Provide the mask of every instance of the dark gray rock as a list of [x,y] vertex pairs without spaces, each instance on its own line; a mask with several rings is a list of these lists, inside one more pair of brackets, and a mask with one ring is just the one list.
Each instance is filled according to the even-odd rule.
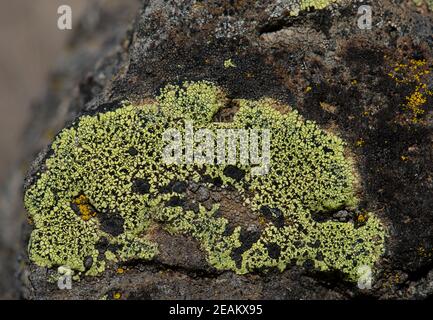
[[[0,292],[7,292],[6,297],[22,296],[29,299],[88,299],[111,298],[113,290],[122,292],[122,298],[131,299],[218,298],[269,299],[343,299],[366,296],[377,298],[427,298],[433,295],[432,279],[433,253],[433,174],[432,147],[433,135],[431,99],[421,122],[413,123],[405,120],[405,114],[401,107],[410,88],[403,88],[391,80],[388,74],[391,63],[423,58],[431,65],[433,61],[432,14],[415,8],[409,1],[383,0],[372,2],[376,24],[371,31],[359,30],[356,24],[357,5],[348,2],[320,11],[304,12],[294,18],[281,9],[281,1],[133,1],[118,1],[110,0],[91,8],[75,32],[70,44],[70,51],[49,82],[51,90],[33,112],[32,123],[26,134],[23,162],[29,168],[31,159],[52,140],[45,135],[47,130],[58,131],[80,114],[99,111],[102,106],[126,98],[135,103],[154,96],[163,85],[186,80],[210,80],[225,88],[230,96],[252,99],[272,97],[294,106],[304,116],[331,130],[336,130],[352,147],[360,175],[363,208],[376,212],[386,224],[389,234],[384,254],[372,290],[360,291],[355,285],[340,281],[337,275],[314,272],[307,266],[290,268],[283,272],[274,271],[261,275],[236,275],[230,272],[218,272],[207,266],[200,248],[191,238],[184,241],[182,246],[176,246],[181,241],[163,233],[156,233],[166,249],[157,262],[126,265],[124,273],[111,269],[97,277],[86,277],[74,283],[72,290],[58,290],[55,283],[47,282],[48,271],[29,262],[25,250],[31,227],[23,220],[21,200],[21,171],[17,170],[1,197],[9,202],[1,208],[0,272]],[[37,160],[27,178],[28,183],[36,171],[44,169]],[[237,68],[225,68],[223,62],[231,58]],[[24,226],[22,242],[17,236],[21,222]],[[21,283],[17,286],[12,279],[17,272]],[[409,153],[411,161],[402,161],[401,156]],[[13,263],[18,251],[21,264]],[[232,170],[238,179],[242,180],[242,175]],[[355,147],[362,137],[365,144]],[[10,228],[12,234],[3,233]]]
[[209,199],[210,195],[209,191],[206,187],[202,186],[201,185],[197,191],[196,195],[197,199],[199,202],[203,202]]

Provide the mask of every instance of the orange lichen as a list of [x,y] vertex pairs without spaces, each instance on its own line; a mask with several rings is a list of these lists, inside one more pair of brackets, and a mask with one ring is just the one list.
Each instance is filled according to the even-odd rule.
[[90,206],[89,200],[85,195],[81,195],[79,196],[73,200],[73,204],[77,206],[82,219],[82,220],[87,221],[96,216],[96,212],[91,205]]
[[361,138],[357,140],[355,144],[357,148],[358,147],[363,147],[365,144],[365,142],[363,138]]
[[426,97],[420,92],[416,91],[411,94],[411,95],[406,97],[406,101],[407,101],[406,105],[413,113],[415,117],[424,113],[424,110],[421,108],[427,101]]
[[368,219],[368,214],[366,213],[360,213],[356,215],[356,222],[361,223],[365,223]]
[[413,122],[418,122],[419,116],[426,112],[423,107],[426,105],[428,96],[433,96],[433,91],[428,89],[427,84],[427,78],[431,72],[427,63],[426,60],[420,60],[412,59],[407,63],[401,63],[395,64],[391,72],[387,74],[400,85],[408,86],[412,87],[412,92],[405,97],[405,102],[403,105],[404,109],[410,111],[412,114],[412,118]]

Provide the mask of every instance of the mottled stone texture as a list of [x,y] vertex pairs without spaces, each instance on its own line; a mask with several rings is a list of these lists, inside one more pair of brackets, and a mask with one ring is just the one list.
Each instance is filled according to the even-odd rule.
[[[111,270],[98,277],[88,277],[73,283],[73,290],[62,291],[46,280],[54,271],[38,267],[27,260],[25,250],[31,226],[25,222],[21,201],[21,180],[26,168],[17,170],[9,181],[8,189],[2,192],[0,253],[1,259],[0,296],[34,299],[92,299],[121,297],[125,299],[197,298],[342,299],[360,297],[387,298],[424,298],[433,296],[433,199],[432,173],[433,105],[431,95],[422,106],[425,111],[415,122],[410,111],[404,109],[405,100],[416,89],[414,83],[400,84],[390,75],[398,64],[408,64],[410,60],[425,61],[427,70],[432,68],[432,40],[433,15],[424,7],[417,7],[410,1],[390,0],[364,1],[373,7],[374,22],[372,30],[360,30],[356,24],[359,2],[344,1],[319,11],[302,12],[297,16],[290,16],[284,8],[285,1],[120,1],[108,0],[90,8],[75,31],[65,58],[48,83],[46,98],[36,104],[25,140],[24,167],[31,167],[26,183],[34,181],[34,174],[40,170],[44,153],[36,154],[53,140],[53,135],[79,115],[109,109],[115,101],[127,98],[134,103],[139,103],[158,94],[160,88],[169,83],[188,81],[209,80],[225,88],[231,97],[254,99],[267,96],[293,106],[306,118],[339,135],[346,141],[360,175],[362,207],[375,213],[384,223],[388,231],[386,251],[380,262],[372,290],[360,291],[355,284],[341,281],[338,274],[313,272],[308,266],[291,268],[282,273],[273,270],[265,274],[236,275],[231,272],[217,272],[206,267],[202,253],[192,239],[181,239],[165,234],[160,234],[165,253],[152,262],[142,263],[138,261],[122,267],[122,272]],[[431,76],[421,80],[431,90]],[[223,63],[229,59],[237,66],[226,68]],[[20,240],[17,231],[22,223],[23,234]]]

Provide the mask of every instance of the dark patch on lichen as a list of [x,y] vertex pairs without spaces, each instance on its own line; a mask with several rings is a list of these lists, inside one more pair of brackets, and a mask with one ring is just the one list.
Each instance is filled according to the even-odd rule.
[[138,153],[137,149],[133,147],[131,147],[128,149],[128,153],[132,156],[136,156]]
[[240,181],[244,179],[246,173],[245,170],[244,170],[232,165],[227,165],[229,166],[226,166],[223,172],[225,176],[229,177],[237,181]]
[[173,196],[166,202],[166,206],[169,207],[181,207],[185,205],[185,199],[181,198],[177,196]]
[[277,259],[280,257],[281,249],[277,244],[273,243],[269,243],[265,245],[269,256],[272,259]]
[[104,253],[107,249],[109,245],[109,240],[105,237],[101,237],[95,245],[95,247],[98,251],[100,253]]
[[271,222],[277,227],[283,227],[285,222],[284,217],[284,216],[281,210],[277,208],[271,208],[268,206],[263,206],[260,208],[260,212],[264,217],[264,218]]
[[255,243],[260,239],[261,233],[260,231],[250,231],[242,229],[241,230],[239,240],[241,242],[241,246],[233,250],[231,254],[231,257],[235,262],[238,268],[240,268],[242,264],[242,254],[246,251],[250,249],[253,245]]
[[134,178],[132,182],[132,192],[139,194],[148,194],[150,190],[150,183],[144,179],[140,178]]
[[187,183],[184,181],[177,181],[173,184],[172,191],[176,193],[182,193],[186,192],[187,188]]
[[118,214],[109,212],[110,213],[105,213],[98,215],[101,230],[113,236],[117,236],[123,233],[124,231],[124,221],[123,217]]

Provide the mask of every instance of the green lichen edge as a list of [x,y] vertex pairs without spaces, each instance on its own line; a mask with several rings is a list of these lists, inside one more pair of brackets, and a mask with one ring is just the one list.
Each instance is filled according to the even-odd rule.
[[433,0],[413,0],[414,3],[418,6],[420,6],[424,4],[425,3],[430,10],[433,10]]
[[315,10],[320,10],[325,8],[334,3],[338,3],[342,1],[343,0],[296,0],[292,1],[288,1],[287,3],[290,7],[290,13],[292,16],[296,16],[302,11],[303,11],[307,10],[311,8]]
[[[315,269],[323,271],[339,270],[350,280],[356,280],[358,267],[366,265],[373,267],[383,252],[385,233],[381,223],[372,212],[364,225],[356,228],[352,222],[316,222],[311,216],[340,208],[354,208],[357,204],[354,188],[355,180],[352,163],[344,155],[344,144],[341,139],[320,129],[314,122],[305,120],[295,111],[268,98],[256,101],[238,100],[239,109],[231,123],[212,122],[214,115],[224,107],[227,99],[223,89],[209,82],[200,81],[166,86],[153,103],[137,106],[127,103],[113,111],[80,117],[72,127],[62,130],[52,143],[52,154],[45,162],[46,169],[25,194],[25,205],[34,224],[28,249],[31,260],[39,266],[51,267],[65,265],[87,275],[96,275],[104,271],[109,262],[121,262],[133,259],[152,260],[158,253],[158,245],[148,236],[153,225],[158,225],[169,233],[190,235],[198,241],[206,254],[209,264],[219,270],[231,270],[239,274],[276,267],[283,270],[294,262],[300,265],[310,261]],[[164,146],[162,135],[166,128],[184,129],[185,120],[194,120],[194,126],[213,129],[222,128],[266,128],[271,130],[271,167],[268,175],[252,176],[248,166],[239,166],[246,176],[240,181],[224,175],[225,166],[219,165],[197,167],[189,164],[164,164],[160,158]],[[238,226],[227,232],[230,221],[218,214],[218,202],[210,211],[201,206],[197,212],[166,204],[174,197],[185,198],[184,194],[160,191],[175,181],[199,181],[204,174],[221,179],[223,186],[232,185],[242,197],[244,204],[255,213],[264,226],[259,238],[235,260],[233,253],[242,247],[241,233],[246,231]],[[81,195],[85,195],[96,213],[94,217],[85,222],[70,204]],[[262,208],[274,208],[284,214],[284,226],[277,226],[263,219]],[[101,217],[115,217],[122,222],[121,232],[114,233],[104,227]],[[135,186],[137,181],[145,185],[145,192],[136,193]],[[102,239],[109,248],[102,256],[100,248]]]

